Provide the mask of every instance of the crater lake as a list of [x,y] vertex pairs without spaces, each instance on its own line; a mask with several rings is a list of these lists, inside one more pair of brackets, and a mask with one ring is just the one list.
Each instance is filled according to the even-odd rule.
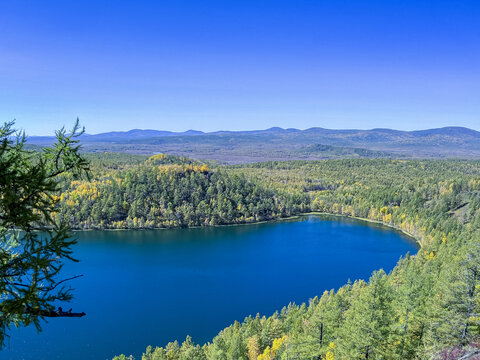
[[73,248],[78,263],[69,263],[64,267],[63,278],[79,274],[85,275],[71,281],[74,297],[72,304],[62,304],[64,310],[83,311],[88,315],[82,318],[52,318],[42,325],[43,331],[38,335],[34,327],[13,329],[4,349],[0,353],[0,359],[73,359],[109,359],[121,353],[132,354],[138,359],[148,345],[161,346],[176,339],[181,342],[189,334],[197,344],[209,341],[222,329],[237,320],[241,322],[246,316],[259,314],[268,316],[292,302],[299,304],[332,289],[358,279],[368,280],[373,271],[382,268],[389,273],[401,256],[418,251],[415,242],[404,234],[384,226],[343,217],[308,215],[291,220],[258,224],[201,228],[156,230],[95,231],[75,232],[78,242]]

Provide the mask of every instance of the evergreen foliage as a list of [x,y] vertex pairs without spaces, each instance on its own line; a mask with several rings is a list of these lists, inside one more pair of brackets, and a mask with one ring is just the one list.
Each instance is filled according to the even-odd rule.
[[67,172],[71,177],[78,178],[88,170],[88,164],[80,154],[77,137],[81,134],[77,121],[70,135],[63,129],[56,133],[57,142],[50,148],[46,148],[39,152],[25,150],[25,135],[15,133],[13,121],[0,127],[0,346],[4,343],[7,331],[12,325],[23,326],[33,324],[40,330],[41,320],[49,316],[62,316],[62,313],[53,313],[55,301],[69,301],[72,297],[65,279],[59,279],[64,260],[73,260],[70,246],[76,242],[71,239],[68,224],[62,221],[55,221],[52,216],[57,208],[57,199],[55,194],[59,191],[59,176]]
[[186,158],[158,154],[135,166],[129,166],[117,171],[96,171],[97,175],[93,181],[71,181],[59,196],[60,207],[55,216],[57,220],[68,221],[73,228],[149,228],[195,226],[247,223],[286,217],[301,212],[309,201],[308,195],[292,196],[287,193],[280,193],[250,180],[244,174],[232,174],[223,169],[211,170],[208,165],[195,162]]

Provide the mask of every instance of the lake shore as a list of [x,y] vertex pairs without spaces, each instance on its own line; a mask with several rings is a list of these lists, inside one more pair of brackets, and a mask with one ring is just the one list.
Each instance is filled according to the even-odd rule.
[[220,227],[243,226],[256,225],[270,223],[283,222],[300,219],[302,217],[313,215],[320,216],[329,216],[352,219],[363,222],[380,225],[392,229],[401,233],[408,237],[420,247],[421,247],[420,240],[412,234],[392,224],[385,223],[381,221],[366,218],[340,214],[313,211],[311,212],[303,213],[287,217],[253,222],[230,224],[225,224],[202,226],[171,227],[139,228],[124,228],[120,229],[100,228],[72,229],[73,232],[96,231],[126,231],[137,230],[141,231],[152,230],[160,230],[185,229],[206,228],[210,227],[213,228]]
[[390,228],[399,232],[405,235],[415,241],[419,246],[421,245],[419,239],[417,239],[417,237],[410,233],[392,224],[385,223],[381,221],[347,215],[342,214],[338,214],[319,212],[308,212],[298,216],[315,215],[322,215],[340,217],[348,218],[369,223],[381,225]]

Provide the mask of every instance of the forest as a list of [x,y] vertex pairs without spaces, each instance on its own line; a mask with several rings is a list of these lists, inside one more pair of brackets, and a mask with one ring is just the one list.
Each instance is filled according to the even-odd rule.
[[79,229],[94,228],[107,229],[180,227],[248,223],[286,217],[302,212],[309,202],[307,194],[291,194],[285,191],[276,191],[256,182],[251,181],[243,174],[238,172],[234,173],[220,168],[213,172],[208,165],[195,162],[186,158],[157,154],[133,166],[131,160],[126,154],[123,165],[119,162],[120,169],[112,169],[107,156],[103,161],[92,161],[92,168],[95,178],[91,180],[82,180],[66,181],[62,192],[58,197],[59,207],[54,216],[58,219],[68,219],[72,227]]
[[[149,158],[122,154],[91,155],[92,180],[71,180],[67,174],[57,200],[57,217],[73,219],[71,225],[77,228],[143,228],[201,226],[244,223],[283,218],[310,212],[317,212],[362,218],[383,223],[409,234],[417,240],[420,247],[417,254],[406,254],[389,274],[379,270],[373,273],[368,282],[358,281],[346,284],[338,289],[327,289],[303,304],[289,304],[271,316],[253,315],[226,328],[205,345],[195,344],[189,336],[182,342],[175,340],[161,347],[148,346],[141,360],[179,359],[454,359],[476,353],[480,336],[480,162],[455,160],[413,160],[371,159],[268,162],[231,166],[216,166],[184,158],[158,154]],[[115,360],[133,358],[120,354]]]

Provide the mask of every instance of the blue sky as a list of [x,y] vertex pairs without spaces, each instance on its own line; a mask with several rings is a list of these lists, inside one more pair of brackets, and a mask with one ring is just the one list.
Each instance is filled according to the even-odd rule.
[[182,131],[193,128],[204,131],[258,129],[274,126],[304,128],[319,126],[329,128],[366,128],[385,127],[408,130],[447,126],[466,126],[480,131],[480,1],[405,0],[253,1],[171,0],[151,1],[55,1],[1,0],[0,5],[0,122],[17,118],[17,125],[32,135],[51,134],[55,128],[72,124],[77,116],[89,133],[140,128]]

